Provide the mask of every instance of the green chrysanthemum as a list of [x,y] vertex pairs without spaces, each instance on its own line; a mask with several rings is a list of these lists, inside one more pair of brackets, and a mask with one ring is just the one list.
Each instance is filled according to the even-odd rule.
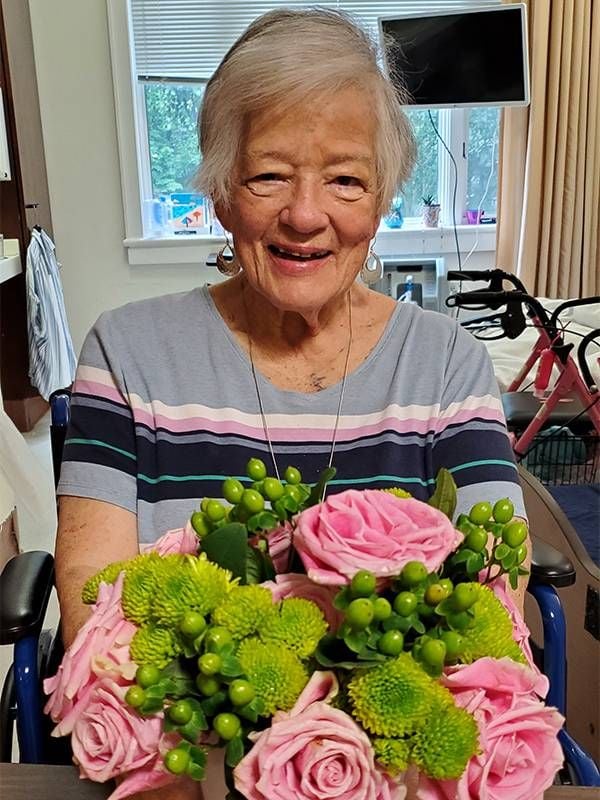
[[170,661],[179,656],[182,650],[179,640],[173,631],[164,627],[151,624],[140,627],[135,634],[130,644],[130,654],[133,661],[140,666],[148,664],[156,666],[162,670]]
[[411,759],[424,773],[437,780],[457,779],[462,774],[470,758],[478,752],[478,730],[476,721],[467,711],[454,705],[446,706],[442,708],[435,708],[426,723],[411,738]]
[[104,582],[108,584],[113,584],[116,580],[121,571],[125,570],[128,562],[126,561],[120,561],[108,565],[99,572],[88,579],[84,585],[82,592],[82,601],[86,604],[92,604],[96,602],[100,583]]
[[152,603],[157,584],[156,572],[151,569],[140,569],[127,572],[123,586],[122,601],[123,612],[126,618],[138,624],[143,624],[151,618]]
[[393,776],[407,769],[410,759],[410,754],[411,750],[409,741],[402,739],[391,739],[379,738],[372,741],[376,760],[384,767],[387,772]]
[[275,607],[273,601],[271,593],[268,589],[256,585],[236,586],[215,610],[212,616],[215,623],[228,629],[234,637],[241,639],[256,632],[268,616],[273,613]]
[[243,671],[254,688],[257,696],[264,702],[266,714],[272,715],[278,710],[290,710],[308,681],[308,675],[298,656],[280,645],[262,643],[257,638],[245,639],[240,645],[237,654]]
[[399,487],[390,487],[382,490],[402,499],[410,498],[413,496],[409,492]]
[[473,626],[461,632],[462,641],[461,662],[470,663],[480,658],[487,656],[494,658],[501,658],[507,656],[520,663],[527,663],[524,655],[520,648],[513,638],[513,628],[509,614],[490,588],[477,584],[478,598],[472,608],[474,615]]
[[156,622],[166,625],[177,625],[187,611],[196,611],[203,615],[210,613],[225,599],[230,588],[230,574],[216,565],[208,562],[206,558],[190,556],[182,560],[181,564],[174,568],[167,565],[165,569],[157,574],[157,584],[152,603],[152,617]]
[[353,715],[369,732],[386,737],[400,737],[410,734],[420,727],[428,717],[435,702],[446,706],[452,703],[452,695],[427,674],[408,653],[402,653],[397,659],[391,660],[375,668],[357,673],[348,684],[348,692],[351,702]]
[[260,637],[264,642],[283,645],[293,651],[301,658],[308,658],[314,653],[319,642],[327,631],[328,627],[323,614],[316,604],[309,600],[300,598],[287,598],[280,602],[276,613],[269,615],[260,629]]

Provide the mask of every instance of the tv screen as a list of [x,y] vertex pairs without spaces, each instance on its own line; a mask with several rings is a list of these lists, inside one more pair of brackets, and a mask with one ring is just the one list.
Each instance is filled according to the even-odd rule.
[[443,12],[379,19],[382,36],[385,62],[392,81],[400,81],[412,96],[408,103],[432,107],[448,106],[513,105],[526,105],[529,101],[528,66],[525,7],[521,4],[489,9],[447,13]]

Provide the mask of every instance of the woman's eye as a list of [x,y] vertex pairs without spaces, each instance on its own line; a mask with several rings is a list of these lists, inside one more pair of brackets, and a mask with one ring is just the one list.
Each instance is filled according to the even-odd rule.
[[345,187],[361,187],[361,182],[354,176],[343,175],[335,178],[335,182],[339,185]]
[[267,182],[279,181],[283,180],[282,176],[278,175],[279,174],[268,172],[270,173],[262,173],[253,177],[249,179],[249,182]]

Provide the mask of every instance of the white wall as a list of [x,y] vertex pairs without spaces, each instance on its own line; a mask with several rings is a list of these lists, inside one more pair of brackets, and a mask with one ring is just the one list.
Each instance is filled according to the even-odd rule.
[[129,266],[123,245],[124,227],[107,22],[106,0],[29,0],[53,225],[58,258],[61,263],[66,305],[76,350],[80,348],[87,330],[102,311],[132,300],[191,288],[206,279],[206,269],[193,265]]

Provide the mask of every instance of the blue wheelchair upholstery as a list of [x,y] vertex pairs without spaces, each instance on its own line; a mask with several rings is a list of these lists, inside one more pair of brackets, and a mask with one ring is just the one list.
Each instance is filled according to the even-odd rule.
[[[41,678],[54,673],[58,665],[58,651],[53,646],[60,643],[60,635],[45,638],[40,649],[40,634],[54,579],[53,559],[48,553],[32,552],[19,555],[10,560],[0,576],[0,644],[14,644],[14,664],[3,689],[0,710],[2,733],[0,740],[0,761],[11,761],[12,718],[16,715],[20,760],[25,763],[55,763],[56,747],[50,742],[48,721],[42,715]],[[566,715],[566,629],[565,616],[556,588],[572,585],[576,579],[575,569],[569,560],[552,546],[533,538],[531,574],[528,589],[539,606],[543,628],[542,669],[549,679],[550,687],[547,702]],[[567,769],[566,780],[580,786],[600,787],[600,771],[591,756],[563,729],[559,735]],[[69,392],[61,391],[51,398],[52,417],[51,436],[56,481],[60,467],[60,458],[68,421]]]

